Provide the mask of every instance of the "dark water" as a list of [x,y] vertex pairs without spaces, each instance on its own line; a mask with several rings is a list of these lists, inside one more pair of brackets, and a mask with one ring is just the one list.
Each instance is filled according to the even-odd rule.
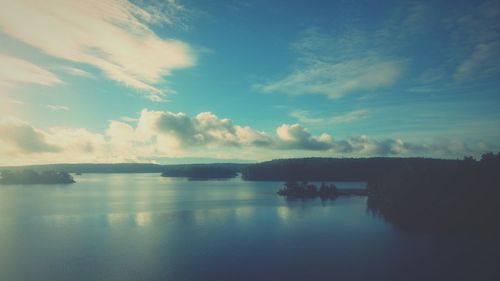
[[[344,197],[334,201],[306,200],[288,201],[274,194],[281,184],[274,182],[245,182],[238,179],[226,181],[196,181],[163,178],[153,174],[121,175],[91,175],[76,176],[78,183],[68,186],[0,186],[0,280],[171,280],[175,281],[218,280],[474,280],[500,280],[500,256],[489,242],[471,238],[445,237],[422,233],[402,232],[383,220],[366,211],[366,197]],[[342,187],[363,187],[362,183],[338,184]]]

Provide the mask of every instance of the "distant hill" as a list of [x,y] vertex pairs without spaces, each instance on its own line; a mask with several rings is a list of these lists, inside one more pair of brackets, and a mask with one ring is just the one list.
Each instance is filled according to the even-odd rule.
[[286,181],[290,180],[303,181],[367,181],[375,176],[388,169],[392,170],[399,167],[422,167],[437,168],[447,166],[459,160],[450,160],[423,158],[387,158],[382,157],[378,158],[309,158],[283,159],[268,161],[250,165],[244,169],[242,175],[245,180],[262,181]]
[[162,166],[157,164],[143,163],[127,163],[105,164],[95,164],[85,163],[83,164],[57,164],[35,165],[22,166],[0,167],[0,171],[3,170],[14,170],[12,171],[28,169],[39,172],[53,170],[62,171],[70,173],[162,173]]
[[252,164],[230,163],[192,164],[163,165],[147,163],[129,163],[95,164],[90,163],[74,164],[55,164],[20,166],[0,167],[0,171],[16,171],[28,169],[38,172],[51,171],[58,171],[70,173],[161,173],[165,176],[174,177],[187,177],[210,174],[209,166],[214,177],[228,177],[235,173],[242,173],[243,179],[253,181],[285,181],[289,180],[328,181],[365,181],[385,171],[400,167],[426,167],[437,168],[446,166],[459,160],[449,160],[422,158],[382,158],[309,158],[281,159]]
[[167,165],[163,165],[147,163],[124,163],[100,164],[82,163],[84,164],[56,164],[36,165],[20,166],[0,167],[0,171],[9,171],[32,170],[37,172],[52,171],[61,171],[69,173],[161,173],[166,172],[184,170],[188,167],[208,166],[228,169],[235,172],[240,172],[250,164],[228,163],[200,164],[189,164]]
[[192,164],[190,165],[174,165],[166,166],[162,174],[163,177],[186,177],[194,179],[217,179],[230,178],[234,177],[249,165],[235,164]]

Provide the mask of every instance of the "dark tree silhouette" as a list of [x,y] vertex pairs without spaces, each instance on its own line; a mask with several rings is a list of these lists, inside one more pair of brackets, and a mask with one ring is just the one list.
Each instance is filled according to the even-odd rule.
[[247,180],[264,181],[286,181],[290,180],[299,181],[366,181],[380,174],[389,169],[393,169],[404,166],[425,167],[431,168],[452,165],[458,160],[428,159],[430,158],[344,158],[340,159],[334,158],[303,158],[299,159],[285,159],[275,160],[249,165],[243,170],[242,175],[243,179]]
[[448,165],[442,166],[419,167],[412,165],[391,169],[369,180],[368,187],[370,194],[368,202],[368,209],[380,215],[402,228],[422,230],[434,230],[446,232],[470,232],[488,234],[500,234],[500,221],[497,216],[500,212],[500,205],[497,200],[500,196],[500,154],[489,153],[482,156],[480,162],[468,157],[461,161],[456,161]]

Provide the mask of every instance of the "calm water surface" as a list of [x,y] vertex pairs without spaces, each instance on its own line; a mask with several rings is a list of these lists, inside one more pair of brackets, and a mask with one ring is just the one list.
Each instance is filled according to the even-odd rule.
[[[156,174],[86,174],[74,177],[78,182],[72,185],[30,186],[0,186],[0,280],[163,280],[182,281],[211,280],[469,280],[500,280],[500,254],[485,241],[400,231],[390,224],[366,211],[366,197],[344,197],[334,201],[308,200],[289,201],[276,195],[275,191],[282,185],[278,182],[247,182],[236,179],[224,181],[190,181],[186,179],[163,178]],[[341,188],[362,188],[364,183],[338,183]]]

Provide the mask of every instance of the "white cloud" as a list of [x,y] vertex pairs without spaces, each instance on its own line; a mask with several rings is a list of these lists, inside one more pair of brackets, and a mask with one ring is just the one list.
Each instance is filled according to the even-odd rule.
[[264,160],[272,157],[311,156],[389,156],[393,155],[404,156],[430,156],[461,157],[465,155],[477,155],[493,149],[484,143],[470,145],[456,140],[441,140],[428,143],[418,143],[405,141],[401,139],[373,139],[366,136],[357,136],[342,140],[336,140],[328,133],[313,134],[306,128],[299,124],[283,124],[277,128],[275,134],[270,134],[248,127],[234,124],[232,120],[218,117],[212,113],[204,112],[192,117],[183,113],[143,110],[135,126],[119,121],[111,120],[103,133],[92,132],[84,128],[76,128],[54,127],[43,130],[22,121],[10,119],[0,122],[0,164],[4,165],[37,163],[114,162],[134,162],[143,159],[163,157],[206,157],[231,159]]
[[[195,57],[190,47],[185,43],[177,40],[160,38],[150,29],[149,24],[160,22],[168,22],[170,18],[160,13],[152,13],[136,5],[124,0],[89,0],[85,1],[71,0],[52,0],[48,1],[20,0],[15,1],[5,0],[0,0],[0,27],[3,32],[16,39],[39,49],[52,56],[74,62],[89,64],[99,69],[112,79],[132,88],[146,92],[148,97],[153,100],[160,100],[166,91],[158,89],[155,85],[162,81],[162,77],[170,74],[172,70],[191,66],[195,64]],[[167,3],[176,4],[171,1]]]
[[323,151],[331,149],[333,144],[333,138],[329,135],[324,133],[317,137],[311,135],[307,129],[298,124],[288,125],[290,124],[284,124],[277,128],[276,132],[278,137],[279,142],[277,145],[278,148],[283,149],[290,149],[313,150],[321,150]]
[[25,122],[14,119],[5,119],[0,122],[0,152],[10,155],[55,152],[59,151],[58,147],[47,142],[46,135],[43,131],[37,129]]
[[49,71],[28,61],[0,53],[0,90],[6,90],[14,87],[19,84],[27,83],[48,86],[63,83],[56,75]]
[[142,110],[138,125],[138,130],[144,135],[148,135],[157,134],[161,136],[167,136],[171,139],[169,143],[177,149],[184,147],[207,145],[210,146],[237,146],[253,144],[263,146],[270,142],[270,138],[265,133],[254,130],[248,127],[244,127],[233,124],[232,120],[225,118],[219,118],[215,115],[209,112],[202,112],[192,118],[183,113],[164,112],[156,111]]
[[75,156],[85,159],[99,159],[106,155],[106,146],[105,148],[106,140],[102,134],[90,132],[89,130],[82,128],[75,128],[56,127],[46,130],[47,141],[57,145],[64,153],[68,156],[68,160]]

